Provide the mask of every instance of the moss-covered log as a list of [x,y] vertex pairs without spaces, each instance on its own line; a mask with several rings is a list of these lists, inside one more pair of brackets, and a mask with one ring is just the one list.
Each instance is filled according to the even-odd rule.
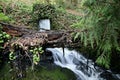
[[9,43],[8,42],[6,46],[9,46],[7,45],[11,46],[15,44],[20,45],[23,49],[27,50],[25,49],[28,49],[28,47],[33,46],[39,46],[48,45],[52,47],[57,46],[58,46],[58,47],[66,44],[67,45],[72,44],[71,41],[72,43],[72,38],[71,33],[74,31],[61,31],[63,30],[59,31],[55,31],[51,30],[43,32],[35,31],[37,30],[32,30],[25,28],[21,27],[17,27],[9,24],[3,23],[0,22],[0,23],[3,27],[3,31],[4,31],[10,35],[14,37],[18,37],[17,38],[13,38]]

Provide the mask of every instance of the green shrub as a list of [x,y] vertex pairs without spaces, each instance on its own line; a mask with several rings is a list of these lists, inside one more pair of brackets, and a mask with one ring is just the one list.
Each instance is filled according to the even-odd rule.
[[57,17],[57,11],[55,7],[56,6],[54,6],[50,4],[35,4],[34,3],[33,8],[32,15],[33,13],[32,17],[33,23],[34,21],[37,25],[39,22],[39,20],[44,19],[50,19],[50,20],[52,24],[51,23],[52,27],[52,28],[56,26],[53,24],[56,24],[55,20]]
[[9,35],[5,32],[2,31],[2,26],[0,24],[0,52],[3,48],[4,43],[8,41],[9,38],[10,40],[10,35]]

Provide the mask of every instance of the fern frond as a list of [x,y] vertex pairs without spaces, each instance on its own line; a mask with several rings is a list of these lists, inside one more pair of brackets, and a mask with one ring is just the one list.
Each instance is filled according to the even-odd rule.
[[74,38],[74,42],[79,36],[80,34],[81,33],[77,32]]

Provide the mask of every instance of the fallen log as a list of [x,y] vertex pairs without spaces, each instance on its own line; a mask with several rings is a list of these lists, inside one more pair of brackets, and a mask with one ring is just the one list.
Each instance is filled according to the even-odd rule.
[[34,30],[26,29],[28,28],[23,28],[22,26],[18,26],[5,23],[1,22],[0,23],[2,25],[3,29],[2,30],[10,35],[15,37],[19,37],[24,35],[28,33],[34,32]]
[[[39,59],[43,59],[44,61],[44,57],[42,57],[46,54],[45,49],[45,48],[50,47],[62,47],[63,49],[63,54],[64,52],[64,47],[67,46],[65,45],[70,46],[71,43],[72,45],[72,38],[71,33],[74,31],[62,31],[64,30],[58,31],[48,30],[44,32],[40,32],[35,30],[32,30],[20,27],[14,26],[9,24],[3,23],[0,22],[0,23],[3,27],[3,31],[4,31],[13,37],[12,38],[12,39],[4,45],[5,51],[4,49],[4,54],[9,54],[9,58],[11,62],[11,66],[14,70],[17,76],[18,76],[20,73],[22,78],[26,73],[27,67],[30,65],[31,65],[33,70],[34,64],[38,64],[39,60]],[[39,51],[40,52],[36,51],[34,54],[35,49],[39,50],[38,49],[41,48],[40,50],[44,50],[44,54],[40,54],[43,52]],[[31,52],[31,48],[32,50],[34,52]],[[29,65],[28,64],[27,62],[29,62]],[[37,57],[37,61],[36,59]]]
[[[67,44],[70,44],[72,41],[72,36],[70,35],[72,31],[57,31],[49,30],[51,31],[40,32],[35,30],[25,29],[27,28],[16,27],[12,25],[4,23],[1,23],[0,21],[0,23],[3,27],[3,31],[4,31],[14,37],[18,37],[15,39],[16,38],[10,39],[12,40],[8,43],[6,43],[10,45],[9,46],[11,46],[15,44],[19,45],[20,46],[25,50],[29,48],[28,47],[32,46],[36,46],[51,45],[51,47],[54,46],[59,46]],[[7,46],[9,45],[5,45]]]

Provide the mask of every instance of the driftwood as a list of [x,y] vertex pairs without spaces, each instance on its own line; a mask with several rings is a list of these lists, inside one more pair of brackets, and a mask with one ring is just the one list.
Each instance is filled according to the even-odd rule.
[[28,49],[29,46],[44,46],[44,45],[48,47],[57,47],[55,46],[59,47],[65,45],[73,44],[70,42],[72,42],[72,38],[71,35],[72,31],[54,31],[50,30],[50,31],[41,32],[37,31],[24,28],[18,27],[13,26],[13,25],[2,23],[0,21],[0,23],[3,27],[3,31],[4,31],[14,37],[17,37],[16,39],[14,38],[8,43],[7,42],[7,47],[8,45],[10,46],[16,44],[20,46],[24,49],[26,49],[24,50]]

